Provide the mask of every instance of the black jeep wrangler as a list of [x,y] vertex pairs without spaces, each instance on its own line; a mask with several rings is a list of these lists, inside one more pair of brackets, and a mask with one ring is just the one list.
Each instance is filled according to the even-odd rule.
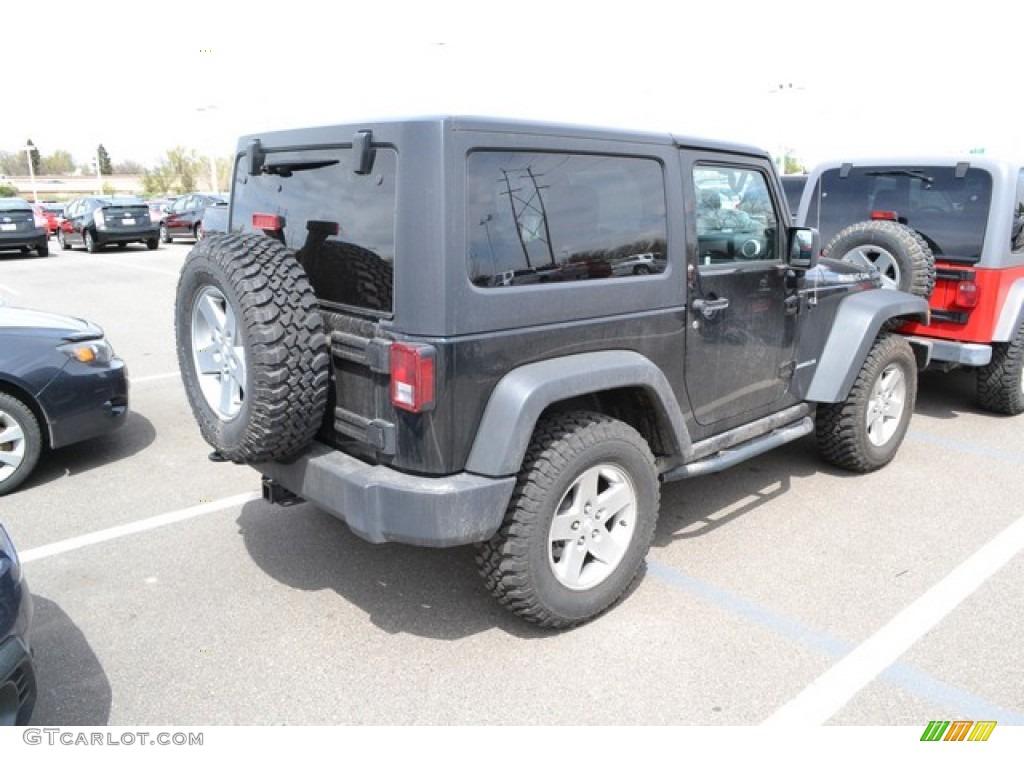
[[916,402],[917,360],[906,339],[885,332],[898,319],[928,320],[924,298],[882,289],[875,271],[819,258],[816,232],[791,226],[781,187],[767,153],[750,147],[672,136],[476,118],[434,118],[293,130],[242,137],[238,145],[227,230],[199,241],[184,264],[176,296],[177,348],[185,387],[202,433],[220,458],[256,467],[270,501],[308,500],[338,515],[366,540],[431,546],[478,545],[478,565],[490,591],[512,611],[542,626],[566,627],[585,622],[616,603],[639,574],[657,523],[660,483],[715,472],[813,432],[826,460],[858,473],[878,469],[894,458]]

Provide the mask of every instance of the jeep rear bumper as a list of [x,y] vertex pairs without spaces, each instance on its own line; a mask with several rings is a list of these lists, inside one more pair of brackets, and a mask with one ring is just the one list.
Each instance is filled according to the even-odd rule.
[[440,477],[421,477],[370,464],[315,441],[299,458],[290,463],[269,462],[253,465],[264,475],[298,496],[317,505],[345,521],[356,534],[374,543],[395,542],[434,547],[456,546],[489,540],[500,526],[515,485],[515,477],[492,478],[466,473]]
[[926,366],[932,363],[947,363],[964,366],[977,367],[986,365],[991,361],[992,347],[988,344],[962,342],[919,336],[908,336],[907,339],[913,344],[923,347],[927,350]]

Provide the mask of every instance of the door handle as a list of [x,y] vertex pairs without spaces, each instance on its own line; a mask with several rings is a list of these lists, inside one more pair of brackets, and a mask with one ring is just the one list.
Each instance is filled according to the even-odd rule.
[[718,298],[714,299],[694,299],[691,304],[693,310],[698,311],[706,315],[709,315],[727,308],[730,302],[728,298]]

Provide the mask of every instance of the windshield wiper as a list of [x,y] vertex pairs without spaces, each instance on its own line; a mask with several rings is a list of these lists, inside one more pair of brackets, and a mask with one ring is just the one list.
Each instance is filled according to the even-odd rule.
[[934,178],[921,171],[902,169],[897,170],[868,171],[864,174],[867,176],[905,176],[919,180],[929,185],[934,184]]
[[328,160],[298,162],[278,163],[263,165],[262,172],[287,178],[297,171],[302,171],[322,168],[330,166],[337,165],[340,161],[336,159]]

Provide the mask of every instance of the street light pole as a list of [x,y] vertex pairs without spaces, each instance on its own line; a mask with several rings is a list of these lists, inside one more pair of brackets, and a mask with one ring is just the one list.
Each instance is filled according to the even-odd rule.
[[[214,194],[219,194],[215,153],[211,150],[208,156],[210,169],[211,192]],[[195,111],[202,113],[211,114],[213,110],[217,109],[216,105],[208,105],[204,107],[197,107]]]
[[[793,124],[788,115],[786,107],[790,103],[795,92],[804,90],[801,86],[796,86],[791,82],[784,82],[776,85],[769,90],[769,94],[778,94],[784,96],[781,102],[783,107],[781,119],[776,121],[776,126],[788,125]],[[785,164],[788,148],[786,140],[782,140],[777,148],[778,154],[776,161],[778,171],[781,175],[785,173]]]
[[33,202],[38,203],[38,197],[32,151],[35,148],[31,145],[26,145],[23,149],[26,151],[28,162],[30,181],[33,197]]

